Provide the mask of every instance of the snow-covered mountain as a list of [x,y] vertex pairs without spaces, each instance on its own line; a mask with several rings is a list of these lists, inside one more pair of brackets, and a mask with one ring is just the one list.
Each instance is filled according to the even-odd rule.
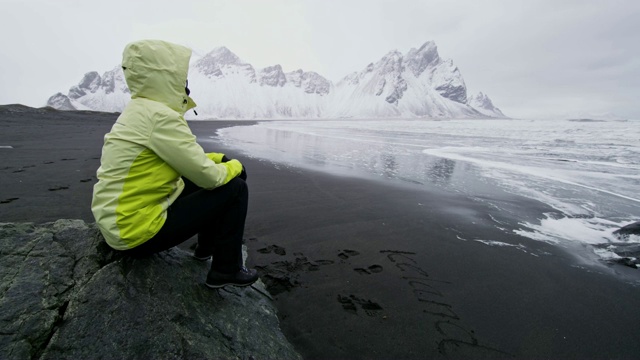
[[[375,63],[368,64],[363,70],[348,75],[335,84],[315,72],[299,70],[285,73],[279,64],[257,70],[225,47],[219,47],[201,57],[194,55],[189,72],[189,87],[198,105],[199,119],[223,118],[228,119],[293,118],[464,118],[505,117],[485,94],[468,96],[466,86],[459,70],[451,60],[441,59],[434,42],[429,41],[417,49],[411,49],[407,54],[391,51]],[[58,93],[49,98],[47,105],[63,110],[90,110],[120,112],[129,100],[130,96],[120,65],[100,76],[95,70],[86,74],[78,85],[72,87],[66,95]]]
[[232,118],[236,119],[273,118],[320,118],[326,105],[326,100],[331,88],[331,83],[323,77],[313,72],[305,72],[301,70],[285,73],[280,64],[257,70],[250,64],[245,63],[225,47],[219,47],[191,64],[189,76],[189,87],[192,92],[192,96],[198,105],[197,110],[201,118]]
[[130,99],[130,93],[124,78],[122,67],[118,65],[111,70],[106,72],[101,76],[95,71],[86,73],[80,82],[76,85],[70,88],[67,95],[58,93],[49,98],[47,105],[62,110],[91,110],[111,112],[121,112]]

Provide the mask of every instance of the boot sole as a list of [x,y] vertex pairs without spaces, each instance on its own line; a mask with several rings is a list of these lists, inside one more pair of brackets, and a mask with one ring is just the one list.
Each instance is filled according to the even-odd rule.
[[191,257],[199,261],[204,261],[208,260],[212,258],[212,255],[202,256],[196,256],[194,252]]
[[212,258],[210,257],[212,256],[204,257],[200,257],[192,256],[195,260],[202,261],[206,261]]
[[205,285],[210,288],[213,289],[217,289],[221,288],[225,286],[246,287],[251,285],[255,283],[258,280],[256,279],[257,280],[250,283],[244,284],[228,283],[217,285],[213,285],[205,282]]

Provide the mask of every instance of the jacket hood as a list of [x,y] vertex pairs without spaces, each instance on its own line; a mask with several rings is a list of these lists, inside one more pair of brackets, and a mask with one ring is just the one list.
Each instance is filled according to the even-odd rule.
[[191,50],[183,46],[159,40],[143,40],[130,43],[124,48],[122,66],[127,84],[131,93],[131,99],[144,98],[160,102],[182,114],[196,105],[185,93],[185,85],[188,73]]

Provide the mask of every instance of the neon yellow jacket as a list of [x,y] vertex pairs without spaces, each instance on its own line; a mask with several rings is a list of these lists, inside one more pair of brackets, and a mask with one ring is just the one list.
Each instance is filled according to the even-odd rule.
[[236,159],[221,164],[222,154],[213,153],[205,154],[183,117],[184,113],[196,105],[185,92],[185,88],[191,52],[188,48],[158,40],[145,40],[128,44],[124,49],[122,66],[132,99],[119,117],[109,133],[105,135],[100,167],[97,172],[98,182],[93,188],[92,211],[101,232],[110,246],[118,250],[126,250],[138,246],[153,237],[161,228],[166,220],[167,210],[184,188],[183,176],[206,190],[224,185],[240,173],[243,167]]

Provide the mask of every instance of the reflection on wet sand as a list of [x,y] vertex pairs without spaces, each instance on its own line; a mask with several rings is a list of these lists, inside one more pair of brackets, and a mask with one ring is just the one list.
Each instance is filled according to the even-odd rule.
[[433,165],[428,168],[426,176],[427,178],[432,180],[435,183],[445,183],[450,181],[454,172],[456,163],[454,160],[443,158],[436,160]]
[[378,143],[351,141],[343,137],[320,136],[308,133],[257,127],[245,127],[242,133],[242,148],[249,153],[259,153],[264,157],[274,161],[287,163],[292,165],[318,169],[342,175],[359,176],[397,180],[415,184],[424,184],[429,183],[441,186],[446,185],[450,182],[456,169],[456,164],[454,160],[435,157],[424,154],[417,148],[397,147],[383,141]]

